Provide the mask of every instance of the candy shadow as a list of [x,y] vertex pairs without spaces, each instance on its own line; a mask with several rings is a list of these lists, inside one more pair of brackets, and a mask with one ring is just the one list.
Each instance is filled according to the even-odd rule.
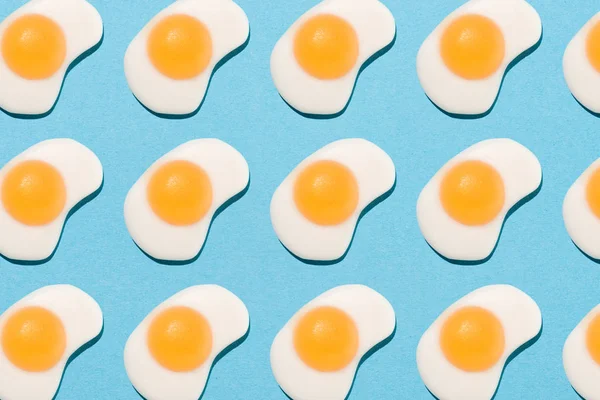
[[[534,344],[540,338],[543,331],[543,322],[540,331],[533,338],[523,344],[512,353],[507,359],[503,367],[502,372],[499,378],[498,383],[493,395],[490,400],[494,400],[496,397],[505,371],[510,362],[520,354]],[[427,387],[427,390],[434,399],[441,400],[436,396],[435,396]]]
[[[396,333],[397,325],[396,324],[392,333],[386,338],[382,341],[377,344],[364,354],[357,366],[350,389],[344,399],[347,400],[350,398],[358,372],[363,363],[369,358],[376,352],[388,344],[394,337]],[[293,399],[280,387],[281,392],[290,400],[294,400]]]
[[214,74],[228,61],[243,51],[247,46],[249,42],[251,34],[250,30],[248,36],[244,43],[229,53],[215,64],[207,85],[204,96],[199,106],[193,111],[189,113],[183,114],[177,114],[159,113],[152,110],[147,107],[134,95],[133,95],[140,105],[144,108],[150,113],[157,117],[164,119],[169,119],[174,120],[185,119],[193,117],[197,114],[202,107],[206,99]]
[[282,245],[293,257],[302,262],[306,264],[315,265],[332,265],[341,262],[345,258],[349,251],[352,245],[355,235],[357,229],[361,220],[369,211],[388,198],[392,194],[396,187],[396,178],[393,185],[387,192],[386,192],[374,200],[365,207],[359,216],[353,231],[351,240],[348,246],[343,255],[336,259],[332,260],[315,260],[305,259],[300,257],[296,255],[292,252],[280,241]]
[[575,388],[571,386],[574,392],[578,397],[578,398],[582,400],[587,400],[584,397],[579,394]]
[[543,330],[543,321],[539,332],[533,338],[526,342],[522,345],[515,351],[509,356],[503,368],[499,381],[498,386],[497,386],[493,396],[492,396],[491,400],[494,400],[496,397],[505,371],[510,362],[520,354],[534,344],[541,337]]
[[104,30],[102,35],[98,43],[97,43],[89,49],[84,52],[80,55],[71,63],[67,69],[63,78],[59,92],[57,97],[54,103],[51,108],[47,111],[41,114],[24,114],[12,113],[1,108],[0,107],[0,111],[13,118],[30,120],[35,119],[40,119],[46,117],[51,114],[54,110],[59,100],[63,90],[64,84],[71,70],[77,66],[81,62],[86,58],[95,52],[102,44],[104,40]]
[[372,348],[363,356],[359,362],[355,375],[354,375],[352,384],[348,393],[345,398],[345,400],[348,400],[353,390],[357,375],[360,368],[365,361],[369,358],[376,352],[385,346],[392,341],[396,333],[397,325],[396,324],[392,333],[387,338],[380,342]]
[[534,198],[540,192],[543,185],[543,176],[540,184],[537,189],[528,195],[523,198],[518,202],[509,210],[502,223],[502,226],[498,235],[498,239],[496,242],[492,251],[489,255],[484,258],[480,260],[471,260],[467,261],[463,260],[457,260],[448,258],[441,254],[436,250],[428,243],[427,243],[430,248],[441,258],[448,262],[456,265],[469,266],[473,266],[482,264],[488,261],[494,254],[498,246],[506,222],[511,216],[515,212],[521,207],[528,202]]
[[589,255],[582,250],[576,243],[571,240],[573,244],[577,249],[580,252],[587,258],[593,262],[597,264],[600,264],[600,259],[595,258]]
[[583,109],[593,116],[597,118],[600,118],[600,113],[595,112],[591,110],[584,105],[576,98],[571,94],[573,98]]
[[331,114],[319,114],[305,113],[296,109],[290,104],[282,97],[280,96],[283,101],[295,112],[300,115],[306,118],[315,119],[332,119],[341,116],[345,112],[349,105],[353,96],[356,86],[356,85],[363,70],[367,68],[370,64],[390,50],[396,42],[397,33],[395,31],[393,40],[387,45],[375,53],[364,62],[360,68],[353,85],[352,91],[348,100],[343,109],[335,113]]
[[428,99],[437,109],[451,118],[469,120],[475,119],[479,119],[484,117],[491,113],[495,106],[497,102],[503,86],[504,82],[506,76],[512,68],[522,60],[532,54],[541,45],[544,35],[543,30],[538,42],[511,61],[507,67],[504,73],[499,87],[498,92],[494,101],[489,109],[482,113],[476,114],[463,114],[447,112],[438,106],[428,97]]
[[[246,340],[250,333],[251,328],[251,324],[250,322],[248,329],[244,335],[240,338],[228,346],[222,351],[219,353],[211,365],[209,373],[206,380],[207,382],[201,394],[198,398],[198,400],[202,399],[208,386],[209,381],[215,365],[224,357],[229,353],[240,345]],[[147,400],[133,385],[132,386],[135,391],[142,399]]]
[[63,370],[59,384],[55,393],[51,400],[55,400],[57,397],[63,382],[64,375],[70,363],[82,353],[94,345],[100,340],[103,335],[104,331],[104,322],[102,328],[98,335],[78,349],[70,356]]
[[207,231],[205,240],[200,250],[193,258],[186,260],[165,260],[156,258],[150,255],[146,252],[133,241],[137,248],[145,255],[153,261],[160,264],[174,266],[181,266],[190,264],[194,262],[199,258],[203,251],[206,245],[210,231],[215,220],[223,211],[231,205],[236,202],[240,199],[246,194],[250,187],[251,177],[249,177],[248,183],[244,189],[221,205],[215,212],[211,220]]
[[104,176],[102,182],[98,189],[89,195],[84,198],[72,208],[68,213],[63,224],[57,243],[54,249],[51,254],[47,257],[43,259],[39,260],[22,260],[12,259],[0,254],[0,258],[1,258],[13,264],[25,266],[31,266],[40,265],[45,263],[51,260],[54,256],[59,246],[66,226],[71,216],[81,208],[88,203],[98,196],[102,190],[104,185]]

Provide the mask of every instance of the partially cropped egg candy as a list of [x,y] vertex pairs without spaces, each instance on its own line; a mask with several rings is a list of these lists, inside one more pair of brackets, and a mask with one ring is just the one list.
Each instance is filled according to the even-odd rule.
[[541,183],[542,175],[540,163],[534,154],[522,145],[510,139],[490,139],[477,143],[460,153],[445,164],[424,187],[417,201],[417,218],[422,233],[429,244],[434,250],[446,258],[454,260],[473,261],[483,260],[491,254],[498,240],[502,226],[509,210],[539,187]]
[[0,238],[0,253],[13,260],[38,261],[48,258],[57,246],[68,214],[76,205],[100,188],[103,178],[102,166],[98,158],[90,149],[71,139],[52,139],[38,143],[12,159],[0,171]]
[[245,43],[249,35],[249,25],[247,17],[243,10],[231,0],[178,0],[156,15],[131,42],[125,54],[125,73],[130,88],[138,100],[146,107],[156,113],[163,114],[183,115],[192,113],[199,107],[206,93],[211,76],[216,65],[227,55]]
[[589,110],[596,113],[600,113],[600,100],[597,95],[600,90],[600,12],[591,18],[576,34],[567,46],[563,58],[563,71],[566,82],[573,96],[585,107]]
[[572,386],[582,398],[589,400],[596,400],[600,399],[600,305],[593,308],[580,322],[569,335],[563,347],[563,364],[568,380]]
[[391,305],[382,295],[370,288],[362,285],[344,285],[332,289],[320,295],[305,305],[287,322],[274,339],[270,352],[271,367],[276,380],[284,392],[293,400],[311,400],[315,399],[342,400],[346,398],[350,389],[361,359],[368,351],[391,335],[395,328],[395,314]]
[[597,240],[600,234],[600,158],[594,162],[580,175],[567,192],[563,204],[563,217],[565,225],[569,235],[578,248],[589,256],[596,259],[600,258],[600,244]]
[[448,307],[433,323],[422,336],[417,348],[417,365],[421,378],[431,393],[441,400],[463,400],[472,399],[483,400],[492,398],[498,386],[506,361],[517,349],[537,336],[541,329],[542,323],[541,312],[535,301],[522,291],[510,285],[491,285],[475,290]]
[[249,327],[249,314],[243,302],[231,292],[217,285],[199,285],[185,289],[166,300],[149,313],[135,329],[127,341],[124,352],[124,361],[128,377],[137,391],[147,400],[194,400],[200,397],[206,385],[213,362],[220,353],[245,335]]
[[32,0],[8,16],[0,25],[0,108],[14,114],[42,114],[50,111],[57,99],[67,70],[72,62],[100,41],[103,33],[102,19],[95,8],[85,0]]
[[214,213],[230,199],[245,189],[249,181],[249,170],[245,159],[239,152],[226,143],[217,139],[196,139],[183,144],[164,155],[153,164],[148,169],[131,188],[125,200],[124,211],[126,225],[134,241],[145,253],[156,259],[162,260],[183,261],[193,259],[202,250]]
[[272,224],[279,239],[286,248],[298,257],[309,260],[330,261],[336,260],[343,256],[349,246],[360,215],[365,208],[376,199],[392,189],[395,181],[395,168],[392,160],[381,148],[364,139],[344,139],[329,144],[306,158],[285,178],[272,197],[270,209]]
[[285,101],[295,109],[303,113],[312,114],[334,114],[342,111],[350,99],[360,68],[369,58],[392,42],[395,35],[395,21],[390,11],[379,0],[325,0],[315,6],[299,18],[284,34],[276,44],[271,55],[271,73],[275,86]]
[[508,66],[522,53],[536,44],[541,39],[542,29],[540,17],[533,7],[524,0],[470,0],[443,20],[425,40],[417,54],[417,71],[420,82],[426,94],[433,103],[446,112],[457,114],[483,114],[491,108],[499,92],[502,80]]
[[21,400],[25,399],[48,400],[54,399],[69,359],[85,344],[98,336],[101,332],[103,324],[102,312],[96,301],[83,291],[71,285],[54,285],[41,288],[31,293],[13,305],[0,316],[0,399],[5,400]]

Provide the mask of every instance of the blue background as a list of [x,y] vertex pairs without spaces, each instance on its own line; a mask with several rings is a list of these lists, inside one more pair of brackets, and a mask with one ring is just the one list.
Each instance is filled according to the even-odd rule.
[[[563,226],[561,207],[566,190],[598,155],[600,121],[581,107],[570,94],[562,76],[562,56],[569,39],[599,10],[597,0],[532,0],[544,23],[544,35],[540,47],[509,71],[493,111],[481,119],[455,119],[440,112],[424,95],[415,72],[415,56],[424,37],[463,0],[385,1],[397,20],[397,38],[393,47],[362,72],[347,111],[338,118],[323,120],[305,118],[292,110],[280,98],[270,79],[269,58],[275,42],[292,22],[314,4],[315,0],[275,1],[236,0],[250,18],[251,36],[246,49],[223,65],[214,76],[203,106],[194,117],[181,120],[160,119],[144,109],[130,93],[123,72],[123,57],[128,43],[153,15],[169,4],[169,0],[92,1],[104,18],[105,30],[103,45],[69,73],[54,112],[42,119],[17,119],[0,112],[0,165],[36,142],[55,137],[72,137],[93,149],[104,164],[105,179],[102,192],[70,217],[54,258],[41,265],[17,265],[0,258],[0,306],[2,310],[35,289],[48,284],[71,283],[95,296],[104,311],[105,327],[102,338],[69,365],[57,399],[137,399],[123,367],[122,354],[127,336],[152,308],[177,291],[194,284],[217,283],[235,292],[246,304],[252,317],[249,338],[215,364],[204,399],[285,399],[270,371],[269,352],[272,339],[292,314],[306,302],[326,290],[343,283],[363,283],[387,296],[397,312],[397,331],[392,341],[373,355],[360,367],[350,399],[431,399],[415,368],[415,351],[419,338],[436,316],[459,297],[485,284],[510,283],[529,293],[538,303],[544,316],[544,330],[539,340],[508,364],[496,398],[578,399],[563,373],[561,353],[564,341],[577,322],[600,301],[600,266],[580,253],[570,240]],[[429,248],[419,231],[415,215],[416,198],[426,182],[450,157],[479,140],[506,136],[521,142],[539,156],[545,177],[540,193],[508,218],[496,251],[488,262],[473,266],[455,265],[443,260]],[[182,142],[200,137],[217,137],[235,146],[248,160],[252,177],[248,192],[215,219],[202,255],[192,264],[180,266],[161,265],[149,259],[132,242],[125,227],[122,209],[127,190],[153,161]],[[347,137],[365,137],[388,151],[397,167],[396,191],[362,218],[346,258],[334,265],[309,265],[295,259],[281,246],[270,225],[269,204],[273,191],[294,166],[306,156],[331,141]],[[0,19],[21,5],[23,0],[0,1]]]

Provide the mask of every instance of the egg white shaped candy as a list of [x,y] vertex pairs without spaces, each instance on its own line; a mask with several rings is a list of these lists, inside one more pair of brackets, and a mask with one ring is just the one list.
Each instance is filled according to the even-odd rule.
[[245,43],[249,35],[249,22],[243,10],[231,0],[178,0],[160,12],[141,30],[128,47],[125,56],[125,73],[130,88],[138,100],[146,107],[156,113],[162,114],[183,115],[192,113],[199,107],[205,96],[208,85],[215,66],[227,55]]
[[541,185],[542,173],[540,163],[534,154],[524,146],[510,139],[489,139],[478,143],[464,150],[445,164],[424,187],[417,201],[417,218],[422,234],[433,249],[446,258],[454,260],[476,261],[485,259],[491,254],[499,237],[502,226],[507,214],[517,203],[537,189]]
[[305,305],[287,322],[274,339],[270,352],[271,368],[276,380],[284,392],[294,400],[312,400],[316,399],[339,400],[345,399],[350,389],[360,361],[368,351],[391,335],[395,328],[395,314],[391,305],[381,294],[364,285],[343,285],[332,289],[315,298]]
[[96,9],[85,0],[31,0],[13,13],[0,23],[0,107],[10,113],[35,115],[47,113],[56,102],[66,73],[71,63],[101,40],[103,32],[102,20]]
[[96,301],[83,291],[71,285],[53,285],[41,288],[31,293],[13,305],[0,316],[0,397],[4,400],[21,400],[25,399],[50,400],[54,398],[59,386],[68,361],[77,350],[100,334],[103,326],[102,312]]
[[569,189],[565,197],[563,204],[563,218],[568,234],[579,249],[589,256],[596,259],[600,259],[600,158],[591,164],[577,179]]
[[499,92],[503,77],[508,66],[522,53],[536,44],[541,39],[542,27],[540,17],[534,8],[524,0],[471,0],[454,11],[439,24],[423,43],[417,55],[417,71],[420,82],[426,94],[433,103],[448,113],[474,115],[485,113],[491,108]]
[[392,160],[381,148],[364,139],[343,139],[329,144],[306,158],[287,176],[276,190],[271,201],[270,212],[273,227],[279,239],[288,250],[300,258],[310,260],[330,261],[340,259],[349,247],[360,215],[367,206],[392,188],[395,181],[395,168]]
[[595,113],[600,113],[600,100],[597,94],[600,89],[600,13],[597,13],[577,32],[566,48],[563,58],[563,69],[564,77],[569,88],[574,97],[585,107],[589,110]]
[[71,139],[51,139],[36,144],[15,157],[0,169],[0,243],[0,253],[11,259],[29,261],[39,261],[50,257],[57,245],[67,217],[75,206],[100,188],[103,180],[103,172],[101,163],[95,154],[85,146]]
[[538,335],[542,325],[541,312],[535,301],[522,291],[510,285],[491,285],[477,289],[457,301],[445,310],[433,323],[422,336],[417,348],[416,359],[420,376],[431,393],[441,400],[483,400],[492,398],[498,386],[505,363],[511,354]]
[[145,253],[156,259],[163,260],[185,261],[193,258],[202,250],[214,213],[231,198],[245,189],[249,181],[249,170],[247,162],[241,154],[231,146],[219,139],[198,139],[184,143],[166,154],[153,163],[131,188],[126,198],[124,208],[125,221],[131,237]]
[[135,329],[127,341],[124,352],[124,361],[127,374],[135,389],[147,400],[194,400],[200,397],[206,385],[210,370],[215,359],[221,352],[245,335],[249,327],[249,314],[243,302],[231,292],[218,285],[200,285],[190,287],[179,292],[166,300],[149,313]]
[[271,55],[271,73],[275,86],[285,101],[296,110],[309,114],[334,114],[342,111],[350,99],[359,72],[363,64],[376,53],[391,43],[395,35],[395,21],[390,11],[379,0],[325,0],[312,8],[300,17],[283,35],[276,44]]
[[563,348],[563,364],[565,372],[570,383],[580,396],[587,400],[596,400],[600,399],[600,304],[589,312],[572,331],[567,338]]

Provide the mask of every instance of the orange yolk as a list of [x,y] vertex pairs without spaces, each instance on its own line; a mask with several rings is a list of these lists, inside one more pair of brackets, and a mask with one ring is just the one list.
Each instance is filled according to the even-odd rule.
[[169,162],[158,168],[151,177],[147,187],[147,198],[154,213],[162,220],[172,225],[181,226],[191,225],[199,221],[206,215],[212,204],[212,185],[206,172],[200,166],[188,161],[179,160]]
[[8,318],[3,330],[1,339],[3,352],[11,363],[24,371],[37,372],[47,371],[56,365],[62,358],[66,348],[66,335],[63,324],[54,313],[42,307],[33,306],[20,309]]
[[450,169],[443,178],[440,187],[440,200],[444,209],[449,216],[461,224],[472,226],[483,225],[492,221],[500,212],[504,206],[505,198],[504,184],[502,178],[495,168],[485,162],[472,160],[461,162]]
[[311,368],[323,372],[333,372],[344,368],[355,358],[358,349],[359,339],[357,327],[351,317],[343,311],[337,308],[329,306],[322,306],[309,311],[299,319],[293,333],[293,339],[295,350],[302,361]]
[[299,211],[310,221],[319,225],[336,225],[345,221],[353,214],[357,207],[359,198],[357,181],[352,172],[345,166],[338,162],[325,160],[312,163],[299,173],[294,186],[294,200]]
[[353,27],[345,20],[337,16],[329,14],[321,14],[310,18],[299,27],[294,39],[294,54],[297,61],[304,71],[315,78],[327,80],[340,78],[347,74],[356,64],[359,50],[358,37]]
[[207,359],[211,353],[213,340],[210,325],[204,316],[191,308],[183,306],[176,306],[167,309],[158,314],[150,324],[147,334],[147,344],[152,357],[163,367],[175,372],[186,372],[194,370],[201,366]]
[[2,57],[11,71],[23,78],[31,80],[36,80],[49,78],[59,70],[65,61],[66,53],[66,39],[60,26],[48,17],[36,14],[29,14],[20,17],[13,21],[7,28],[3,36],[1,46]]
[[209,65],[213,52],[211,35],[205,24],[193,17],[183,14],[176,14],[164,18],[153,27],[147,40],[147,53],[153,65],[159,72],[168,77],[177,80],[191,79],[201,74]]
[[600,21],[592,27],[587,36],[586,43],[586,51],[588,59],[590,63],[597,72],[600,72]]
[[53,166],[43,161],[29,160],[20,163],[13,167],[6,175],[2,184],[1,191],[2,202],[6,211],[16,220],[26,225],[35,226],[45,225],[55,220],[62,212],[66,203],[66,187],[60,172]]
[[600,365],[600,314],[597,314],[592,320],[589,324],[586,334],[586,343],[587,349],[590,355],[595,362]]
[[442,326],[440,334],[440,346],[447,360],[456,367],[466,372],[479,372],[487,370],[495,365],[500,359],[504,352],[505,340],[503,327],[497,317],[492,313],[484,308],[473,306],[468,306],[459,309],[449,316]]
[[487,17],[474,14],[468,14],[457,18],[448,25],[442,34],[440,45],[441,56],[446,66],[455,74],[465,79],[475,80],[487,78],[498,70],[504,59],[505,53],[505,44],[502,32],[496,23]]
[[588,205],[596,217],[600,219],[600,166],[591,174],[588,180],[586,188],[586,198]]

